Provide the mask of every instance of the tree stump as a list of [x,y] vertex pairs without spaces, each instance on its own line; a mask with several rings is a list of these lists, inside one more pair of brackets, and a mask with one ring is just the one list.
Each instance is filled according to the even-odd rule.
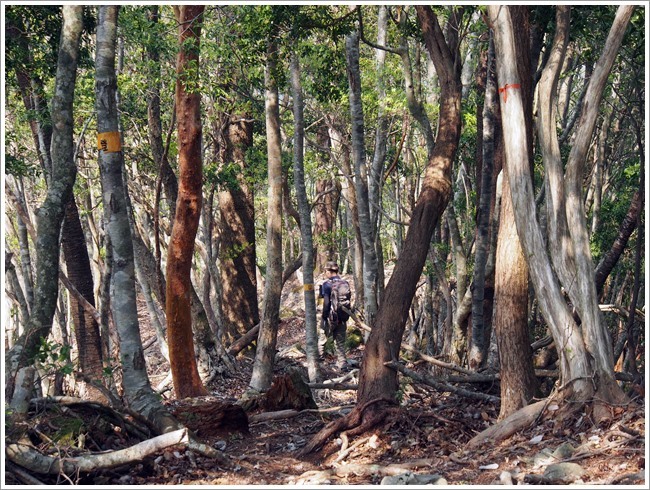
[[263,395],[259,401],[259,407],[265,411],[275,411],[287,409],[303,410],[306,409],[314,409],[318,407],[312,396],[311,390],[302,377],[299,370],[295,369],[289,369],[286,373],[275,378],[269,390]]
[[249,426],[247,414],[239,405],[215,401],[211,402],[188,406],[182,406],[178,407],[173,411],[173,415],[177,418],[196,435],[203,438],[208,437],[222,437],[234,432],[249,433]]

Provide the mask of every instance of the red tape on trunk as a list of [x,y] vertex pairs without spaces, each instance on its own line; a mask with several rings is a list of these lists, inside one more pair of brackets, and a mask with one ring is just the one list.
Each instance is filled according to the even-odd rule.
[[498,89],[499,94],[503,93],[504,97],[504,105],[507,101],[507,90],[510,89],[518,89],[520,88],[520,84],[506,84],[505,86]]

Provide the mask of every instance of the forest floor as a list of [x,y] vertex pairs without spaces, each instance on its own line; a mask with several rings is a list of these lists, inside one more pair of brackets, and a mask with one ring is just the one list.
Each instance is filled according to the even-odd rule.
[[[564,420],[553,418],[552,406],[535,424],[499,443],[467,451],[466,442],[496,421],[500,408],[494,403],[474,400],[454,393],[444,393],[401,376],[401,406],[389,415],[381,425],[348,441],[336,438],[320,451],[304,457],[298,455],[301,448],[326,424],[350,411],[356,400],[356,390],[312,389],[319,410],[303,410],[289,418],[260,421],[260,408],[248,412],[248,430],[214,431],[207,420],[190,416],[196,408],[234,404],[246,391],[252,369],[252,357],[243,353],[236,359],[237,373],[217,377],[208,387],[211,394],[205,397],[182,400],[164,399],[172,413],[182,413],[187,424],[204,443],[222,450],[228,460],[227,464],[200,455],[182,446],[171,447],[130,465],[79,476],[73,482],[82,485],[225,485],[229,486],[272,485],[353,485],[400,484],[477,485],[556,484],[564,482],[592,485],[647,485],[646,465],[645,404],[643,395],[637,395],[635,403],[617,410],[613,419],[604,425],[594,425],[588,414],[580,412]],[[306,375],[306,358],[300,346],[304,344],[304,315],[287,315],[286,311],[278,333],[278,353],[275,370],[276,376],[291,369],[300,369]],[[156,344],[146,350],[149,371],[153,386],[168,374],[168,366],[158,351]],[[342,383],[358,383],[358,368],[344,374],[337,371],[334,356],[325,356],[321,367],[325,379],[343,378]],[[363,353],[362,344],[347,353],[353,366],[359,366]],[[498,396],[498,386],[474,385],[466,388]],[[427,374],[429,366],[418,362],[409,364],[416,371]],[[64,485],[72,481],[53,477],[43,483]],[[114,443],[113,450],[128,446],[126,441]],[[143,341],[154,332],[144,332]],[[563,472],[560,477],[550,469]],[[19,483],[8,478],[6,483]]]
[[[637,398],[637,405],[620,410],[615,420],[605,426],[594,425],[586,414],[579,413],[567,420],[558,421],[550,417],[496,445],[468,451],[463,447],[471,438],[496,421],[499,409],[495,404],[473,400],[452,393],[442,393],[403,378],[403,395],[401,409],[389,417],[381,426],[349,440],[347,453],[340,452],[341,439],[337,438],[321,451],[306,457],[298,457],[297,453],[325,424],[351,409],[356,400],[355,390],[313,390],[319,409],[342,407],[330,415],[306,410],[291,418],[249,424],[249,433],[211,434],[209,428],[198,429],[198,436],[215,447],[222,448],[233,465],[229,468],[183,449],[170,449],[157,457],[131,468],[112,472],[110,484],[268,485],[374,485],[382,482],[396,484],[410,480],[409,484],[435,482],[448,485],[529,484],[559,483],[544,479],[545,472],[551,463],[570,462],[578,465],[576,483],[607,485],[620,484],[645,486],[645,403]],[[306,359],[300,350],[290,348],[304,342],[304,320],[294,317],[282,321],[278,337],[279,356],[276,373],[297,366],[306,370]],[[235,402],[246,391],[253,361],[245,357],[238,360],[241,369],[236,376],[217,379],[209,388],[214,395],[200,402]],[[325,377],[339,378],[334,356],[325,356],[322,367]],[[198,400],[168,402],[176,409],[191,410]],[[360,363],[363,352],[363,345],[349,351],[349,359]],[[352,370],[345,383],[358,382],[358,371]],[[498,395],[496,387],[481,386],[482,390]],[[386,476],[406,475],[400,480],[383,480]],[[428,367],[419,363],[413,369],[425,371]],[[247,414],[252,420],[257,412]]]

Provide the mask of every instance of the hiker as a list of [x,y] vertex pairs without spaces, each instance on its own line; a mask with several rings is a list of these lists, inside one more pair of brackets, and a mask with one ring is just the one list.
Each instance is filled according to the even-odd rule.
[[319,346],[319,354],[323,356],[325,347],[328,337],[333,337],[337,359],[337,368],[342,371],[349,371],[349,366],[346,360],[345,349],[345,345],[348,314],[341,309],[341,305],[349,307],[350,303],[350,292],[349,283],[338,275],[338,264],[332,261],[328,261],[325,268],[326,280],[320,287],[320,296],[324,298],[321,320],[321,326],[322,330],[319,335],[318,348]]

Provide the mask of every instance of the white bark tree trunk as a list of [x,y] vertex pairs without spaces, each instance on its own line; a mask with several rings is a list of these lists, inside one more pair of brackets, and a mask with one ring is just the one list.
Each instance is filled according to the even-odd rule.
[[300,217],[300,226],[302,246],[303,288],[305,311],[306,349],[308,373],[311,382],[316,382],[320,379],[319,367],[317,311],[314,287],[314,247],[313,242],[311,212],[307,197],[305,185],[304,156],[304,111],[299,59],[298,55],[294,52],[291,59],[291,80],[293,96],[293,106],[295,131],[294,138],[294,179]]
[[46,197],[37,214],[36,265],[34,296],[34,303],[29,322],[24,333],[7,353],[5,359],[5,394],[10,401],[18,368],[27,364],[38,347],[41,338],[46,338],[50,333],[58,296],[58,288],[60,235],[64,214],[65,205],[71,197],[76,176],[76,167],[74,163],[73,124],[72,112],[80,38],[83,25],[81,6],[65,5],[63,9],[63,24],[58,56],[56,78],[51,112],[53,127],[51,148],[52,166],[52,174]]
[[[140,335],[136,301],[135,276],[133,246],[127,211],[126,186],[123,180],[124,158],[120,147],[110,145],[119,143],[119,132],[114,140],[98,153],[108,234],[112,249],[112,271],[110,288],[112,317],[118,331],[120,343],[120,357],[125,395],[131,408],[151,420],[161,433],[178,428],[178,423],[169,415],[152,389],[149,383]],[[117,79],[115,70],[118,6],[102,6],[99,10],[99,19],[97,31],[96,77],[97,132],[114,134],[118,132],[118,116],[116,99]]]
[[[623,33],[632,9],[620,8],[602,57],[594,71],[590,85],[589,107],[585,109],[567,167],[567,176],[553,184],[565,189],[565,199],[558,192],[549,198],[548,206],[561,216],[566,213],[567,234],[563,230],[565,223],[560,219],[553,227],[549,225],[550,241],[563,245],[563,263],[556,262],[556,277],[537,220],[525,131],[525,121],[517,71],[512,22],[508,7],[492,5],[488,8],[491,23],[494,29],[502,120],[505,138],[506,170],[510,183],[518,234],[530,268],[531,278],[541,310],[558,347],[563,388],[578,401],[590,401],[597,390],[604,401],[620,401],[622,393],[614,381],[611,348],[606,329],[600,320],[594,282],[594,272],[589,251],[581,194],[581,170],[592,133],[602,89]],[[559,179],[559,146],[551,118],[555,95],[554,91],[540,92],[540,115],[540,141],[550,179]],[[561,64],[568,27],[568,7],[558,6],[558,24],[546,80],[542,84],[553,83],[553,71]],[[580,317],[581,325],[577,325],[562,293],[562,286],[567,291]],[[573,252],[574,264],[568,259]]]
[[363,110],[361,96],[361,83],[359,61],[359,36],[357,32],[353,32],[346,37],[346,56],[349,86],[350,111],[352,123],[352,151],[355,173],[355,185],[359,223],[363,248],[364,309],[367,323],[372,324],[378,308],[377,293],[377,267],[378,260],[375,248],[375,239],[371,222],[367,167],[365,159],[364,140],[364,127]]

